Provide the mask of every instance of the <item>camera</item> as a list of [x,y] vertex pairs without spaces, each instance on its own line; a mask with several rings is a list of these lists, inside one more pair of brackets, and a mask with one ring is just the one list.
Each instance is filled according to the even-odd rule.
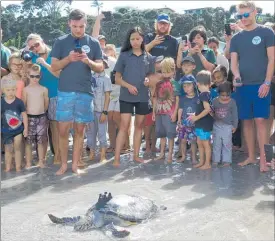
[[230,25],[228,22],[226,25],[225,23],[225,34],[227,35],[231,35],[231,31],[232,33]]
[[21,58],[25,61],[27,62],[31,61],[35,54],[32,52],[28,50],[23,50],[21,54]]

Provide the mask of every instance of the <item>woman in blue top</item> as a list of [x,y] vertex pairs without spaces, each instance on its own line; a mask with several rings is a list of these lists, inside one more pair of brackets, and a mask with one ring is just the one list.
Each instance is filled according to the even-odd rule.
[[[41,65],[41,71],[42,75],[40,80],[40,84],[48,89],[49,97],[50,99],[48,111],[48,117],[50,121],[50,129],[52,136],[52,142],[54,150],[54,164],[59,164],[60,162],[59,150],[58,139],[58,131],[56,117],[56,106],[58,86],[58,82],[59,72],[53,72],[51,68],[51,50],[44,42],[40,35],[36,34],[30,34],[27,38],[27,43],[28,49],[34,53],[32,58],[32,62]],[[44,149],[47,150],[47,148]]]

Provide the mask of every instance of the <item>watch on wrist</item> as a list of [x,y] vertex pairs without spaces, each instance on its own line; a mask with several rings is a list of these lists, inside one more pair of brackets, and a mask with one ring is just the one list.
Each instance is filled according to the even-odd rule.
[[264,84],[268,86],[272,85],[271,84],[271,81],[265,81]]
[[103,111],[101,112],[105,115],[108,115],[108,111]]

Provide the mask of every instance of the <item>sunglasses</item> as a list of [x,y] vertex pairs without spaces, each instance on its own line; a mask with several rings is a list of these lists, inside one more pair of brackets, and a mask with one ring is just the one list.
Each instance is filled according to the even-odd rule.
[[254,10],[252,10],[252,11],[244,13],[245,14],[237,14],[236,17],[239,21],[240,20],[243,18],[248,18],[250,15]]
[[221,94],[218,96],[223,97],[228,97],[232,95],[228,94]]
[[30,75],[30,78],[40,78],[40,75]]
[[13,63],[10,65],[21,68],[23,65],[21,64],[17,64]]
[[36,48],[40,46],[40,43],[38,42],[36,43],[28,49],[31,51],[35,49],[33,48]]

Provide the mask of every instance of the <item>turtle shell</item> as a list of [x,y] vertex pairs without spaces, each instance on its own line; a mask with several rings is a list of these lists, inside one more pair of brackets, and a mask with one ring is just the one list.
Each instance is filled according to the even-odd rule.
[[158,209],[158,208],[153,201],[147,198],[139,196],[129,195],[117,195],[112,198],[105,206],[105,207],[99,210],[101,213],[112,214],[121,218],[127,221],[136,222],[141,222],[150,218],[155,215]]

